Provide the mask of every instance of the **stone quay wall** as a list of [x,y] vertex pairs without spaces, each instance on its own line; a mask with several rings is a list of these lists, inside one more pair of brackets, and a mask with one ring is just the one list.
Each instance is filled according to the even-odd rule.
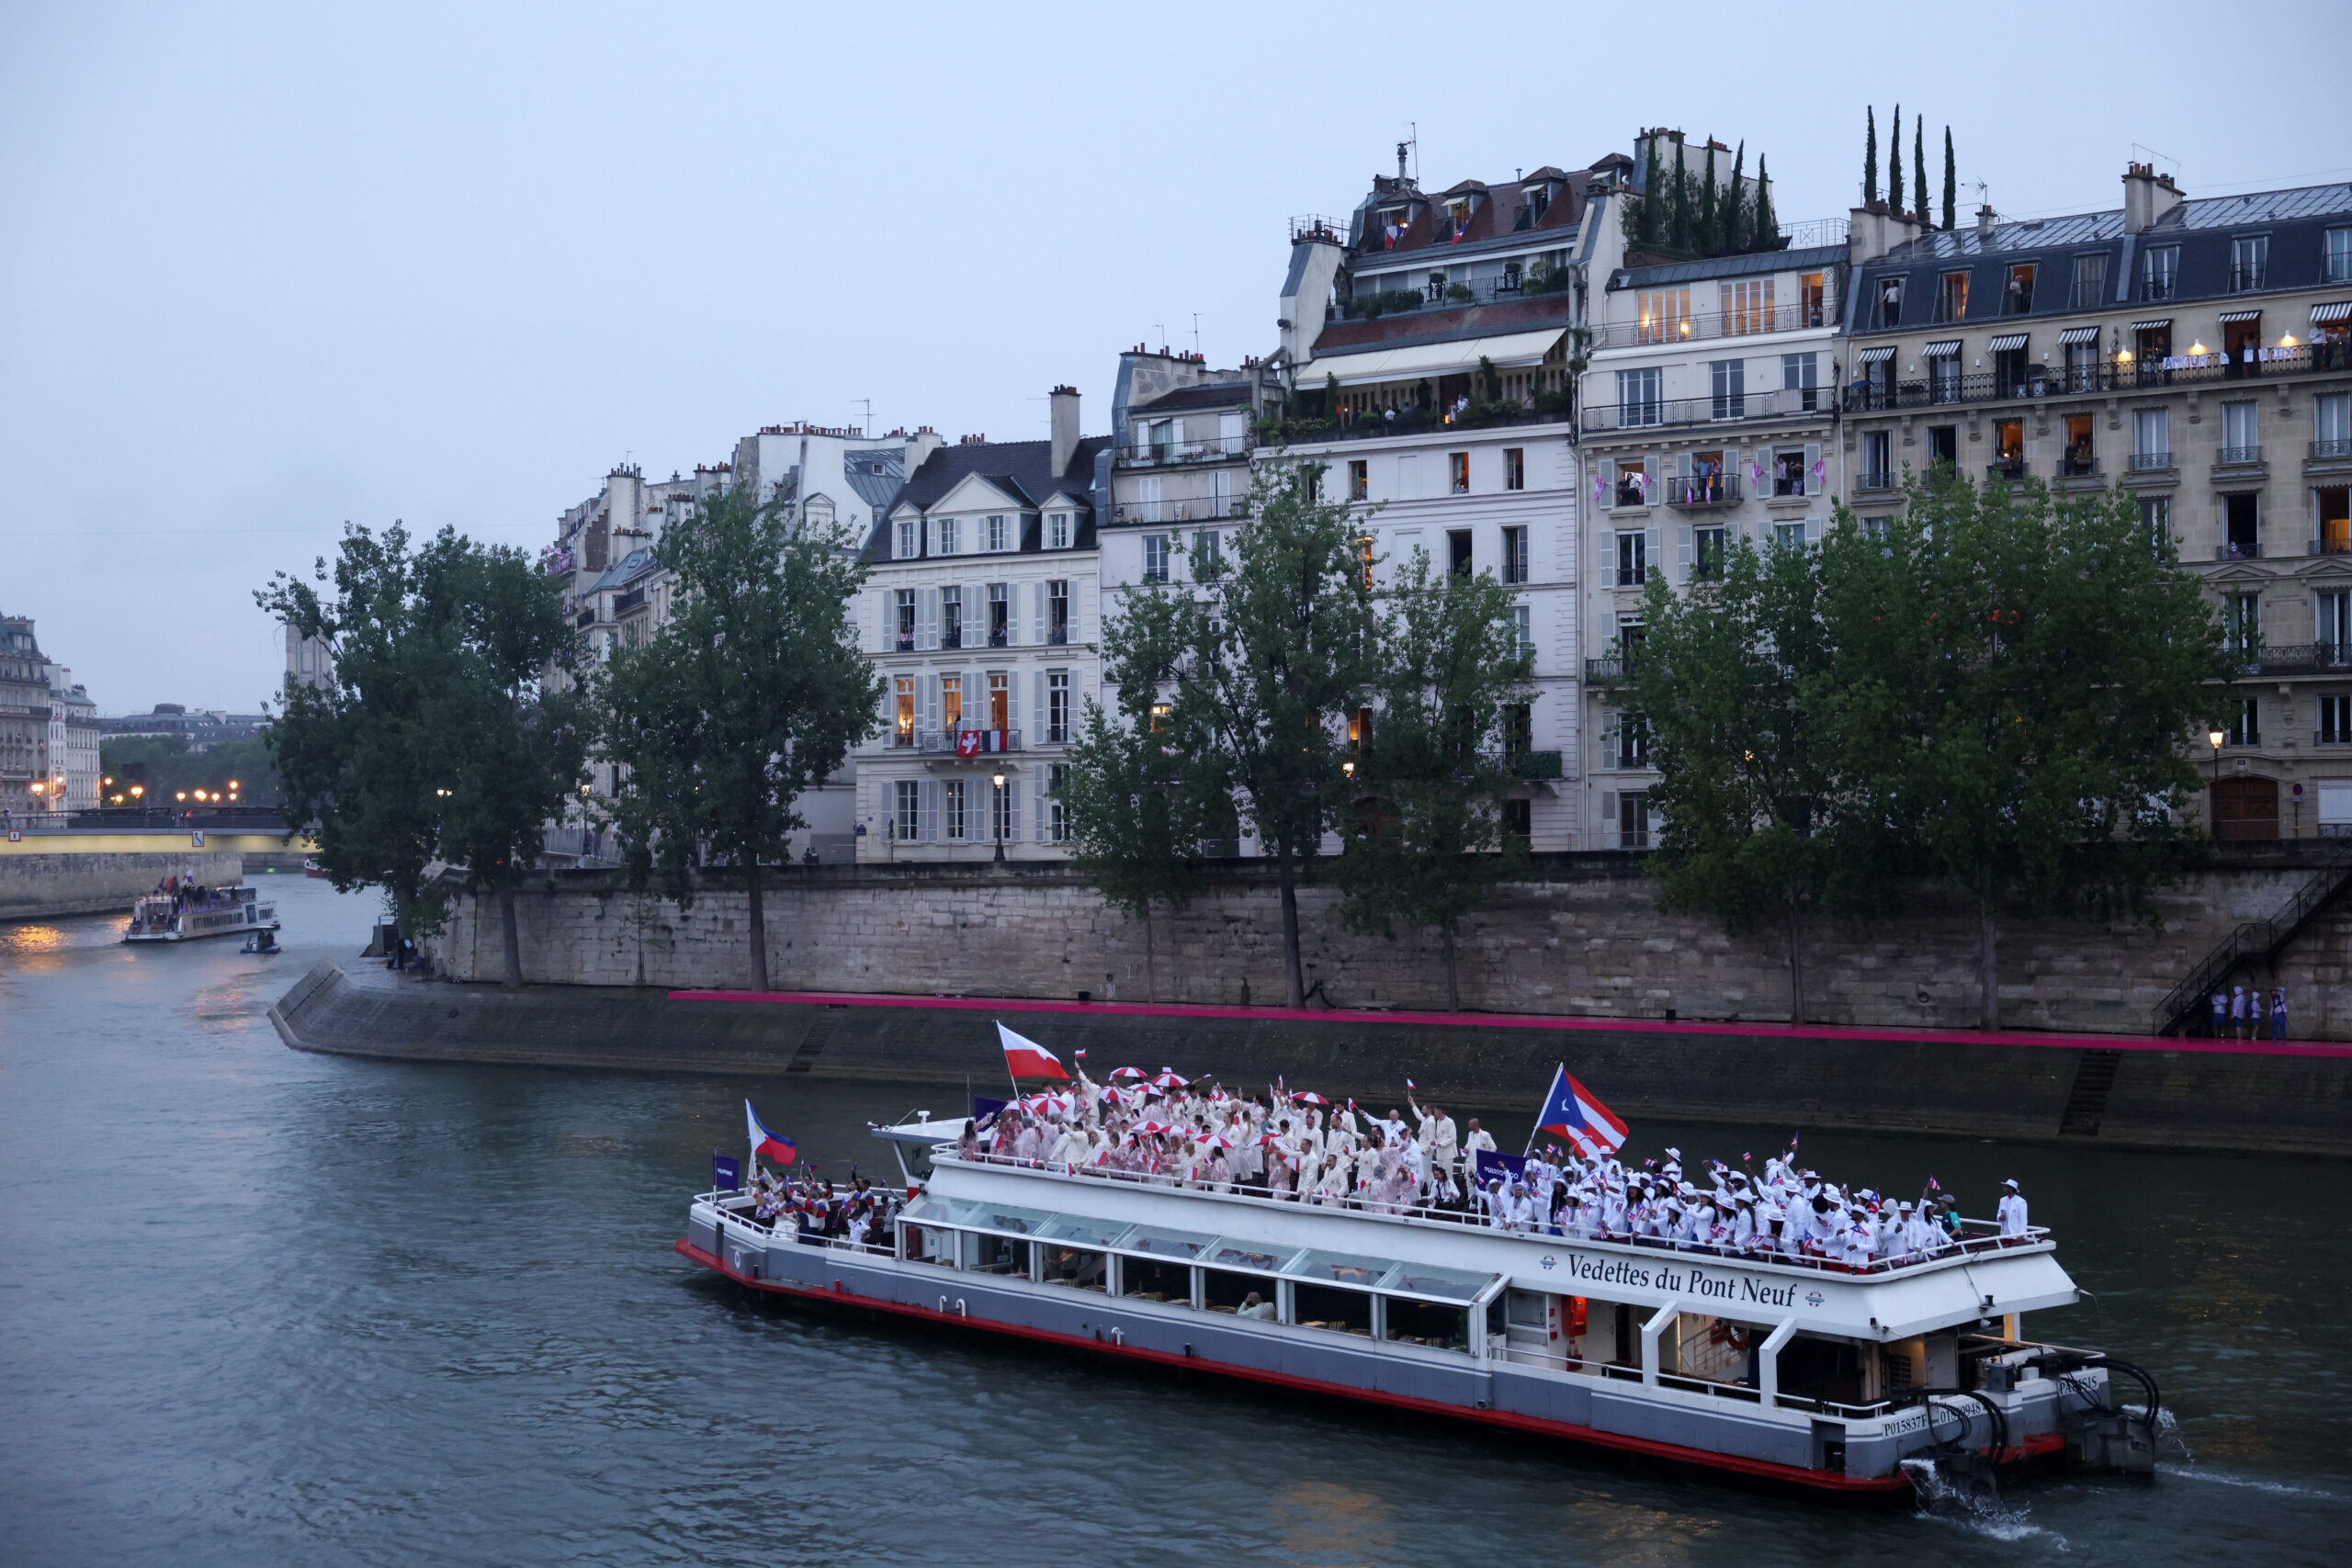
[[0,920],[40,919],[130,909],[133,902],[175,873],[191,873],[205,886],[233,886],[242,882],[244,856],[235,850],[198,851],[185,847],[168,852],[0,853]]
[[[1060,868],[978,865],[788,868],[765,887],[770,984],[779,989],[911,995],[966,995],[1268,1006],[1283,1002],[1279,895],[1271,878],[1245,868],[1223,873],[1187,908],[1158,910],[1148,925],[1107,906],[1080,876]],[[1637,855],[1540,856],[1526,879],[1500,886],[1463,928],[1457,946],[1463,1006],[1471,1010],[1597,1017],[1786,1022],[1789,1014],[1784,939],[1777,930],[1729,937],[1711,918],[1666,912]],[[2220,849],[2159,896],[2160,924],[2049,917],[2007,920],[2000,940],[2003,1021],[2008,1029],[2146,1034],[2162,997],[2240,921],[2267,918],[2319,869],[2321,843]],[[750,983],[743,895],[716,881],[685,911],[600,873],[555,873],[517,897],[524,974],[532,984],[729,989]],[[1805,938],[1807,1023],[1863,1027],[1970,1028],[1980,1017],[1976,919],[1966,897],[1926,886],[1898,917],[1860,927],[1818,920]],[[1341,1009],[1443,1009],[1446,976],[1434,932],[1364,937],[1343,927],[1332,888],[1308,886],[1300,895],[1303,958],[1310,988]],[[2352,897],[2313,919],[2261,984],[2287,987],[2295,1038],[2352,1040]],[[503,952],[495,901],[461,898],[434,953],[454,979],[501,979]]]

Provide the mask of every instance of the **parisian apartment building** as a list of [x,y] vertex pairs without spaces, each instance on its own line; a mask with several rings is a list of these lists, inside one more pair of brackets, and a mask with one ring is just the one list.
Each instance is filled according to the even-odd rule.
[[2207,818],[2222,840],[2352,833],[2352,186],[2331,186],[2194,199],[2147,164],[2125,170],[2120,207],[2017,223],[1984,211],[1973,226],[1927,232],[1889,214],[1856,211],[1854,281],[1841,310],[1846,361],[1838,485],[1864,519],[1894,510],[1905,476],[1946,464],[1978,484],[2037,479],[2064,495],[2123,488],[2134,498],[2151,540],[2200,575],[2240,662],[2219,746],[2192,742],[2211,777]]
[[1695,260],[1668,259],[1629,248],[1622,231],[1623,203],[1608,203],[1595,251],[1614,264],[1596,270],[1585,329],[1590,350],[1578,400],[1579,437],[1588,502],[1582,623],[1585,628],[1587,849],[1653,848],[1657,833],[1647,798],[1654,780],[1644,728],[1623,711],[1624,684],[1640,655],[1645,589],[1659,576],[1678,592],[1716,574],[1732,546],[1802,546],[1817,540],[1835,503],[1838,313],[1849,258],[1843,224],[1819,224],[1785,248]]
[[1378,175],[1344,220],[1295,220],[1280,310],[1279,361],[1289,387],[1290,439],[1276,456],[1321,466],[1324,493],[1361,507],[1374,573],[1391,574],[1420,554],[1439,574],[1488,572],[1515,591],[1518,643],[1532,656],[1532,694],[1507,724],[1509,758],[1518,780],[1504,805],[1505,825],[1541,851],[1581,848],[1589,830],[1581,752],[1582,643],[1578,595],[1581,469],[1575,434],[1571,363],[1612,194],[1632,175],[1633,160],[1615,153],[1574,172],[1548,164],[1492,183],[1466,179],[1430,195],[1407,172]]
[[926,450],[876,520],[865,547],[871,569],[860,617],[861,638],[885,681],[876,732],[853,754],[858,862],[1059,859],[1069,852],[1059,785],[1083,705],[1100,682],[1100,521],[1106,508],[1113,437],[1080,434],[1080,394],[1065,385],[1049,392],[1049,439],[1000,443],[974,435]]

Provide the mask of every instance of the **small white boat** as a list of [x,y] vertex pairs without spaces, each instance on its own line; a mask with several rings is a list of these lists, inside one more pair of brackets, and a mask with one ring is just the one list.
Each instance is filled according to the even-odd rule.
[[254,888],[237,886],[152,894],[138,900],[122,940],[127,943],[175,942],[206,938],[280,930],[274,905],[261,903]]

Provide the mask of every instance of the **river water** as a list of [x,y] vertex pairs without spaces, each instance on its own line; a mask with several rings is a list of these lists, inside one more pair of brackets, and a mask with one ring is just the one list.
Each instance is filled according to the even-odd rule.
[[[2180,1422],[2154,1483],[2050,1480],[2014,1485],[1991,1513],[1847,1512],[1414,1418],[797,1313],[697,1274],[669,1250],[714,1151],[741,1147],[743,1095],[831,1172],[889,1156],[862,1129],[921,1105],[948,1115],[955,1095],[839,1083],[379,1064],[288,1051],[264,1013],[313,959],[355,953],[374,913],[370,901],[288,876],[264,878],[288,925],[282,956],[246,957],[226,945],[125,950],[100,919],[0,928],[0,1562],[16,1564],[1155,1562],[1422,1563],[2341,1563],[2352,1534],[2351,1164],[1808,1134],[1809,1163],[1894,1190],[1935,1176],[1983,1212],[1999,1178],[2016,1174],[2095,1304],[2034,1317],[2035,1337],[2108,1347],[2155,1371]],[[1789,1130],[1635,1126],[1635,1145],[1758,1155]],[[976,1071],[994,1067],[994,1045],[975,1039]]]

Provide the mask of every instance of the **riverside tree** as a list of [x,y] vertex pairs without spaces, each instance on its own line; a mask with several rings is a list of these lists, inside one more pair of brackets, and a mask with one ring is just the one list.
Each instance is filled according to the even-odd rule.
[[1069,829],[1073,864],[1112,905],[1144,923],[1148,990],[1157,1000],[1156,956],[1151,920],[1155,904],[1163,901],[1180,908],[1198,890],[1203,841],[1232,837],[1230,800],[1202,800],[1197,792],[1206,786],[1172,747],[1173,730],[1152,723],[1151,703],[1130,714],[1123,703],[1116,717],[1090,698],[1072,747],[1060,794]]
[[722,857],[741,873],[747,896],[752,987],[769,989],[762,867],[786,856],[791,833],[806,826],[796,802],[841,766],[851,749],[875,729],[884,681],[856,647],[849,604],[867,572],[845,533],[797,524],[784,498],[763,504],[740,487],[718,494],[665,535],[659,552],[674,579],[672,616],[647,641],[616,649],[601,682],[601,727],[605,752],[619,771],[614,812],[633,889],[654,883],[683,908],[693,902],[692,870],[704,854]]
[[1808,919],[1826,904],[1856,913],[1887,885],[1877,873],[1884,848],[1869,791],[1856,790],[1830,716],[1836,704],[1830,630],[1823,620],[1819,559],[1803,547],[1758,548],[1743,541],[1700,562],[1704,574],[1679,595],[1654,575],[1645,596],[1645,637],[1630,673],[1629,721],[1645,726],[1651,760],[1662,774],[1649,797],[1664,819],[1655,863],[1667,908],[1711,912],[1732,933],[1778,924],[1785,942],[1792,1023],[1805,1021],[1804,941]]
[[[1229,556],[1196,536],[1183,581],[1141,586],[1104,618],[1103,650],[1116,716],[1088,720],[1096,742],[1136,760],[1102,772],[1114,782],[1077,792],[1077,833],[1119,863],[1144,866],[1144,881],[1169,874],[1151,865],[1182,852],[1184,839],[1229,807],[1236,830],[1248,830],[1280,885],[1287,1003],[1305,1003],[1295,891],[1319,856],[1322,836],[1345,822],[1351,795],[1342,717],[1361,706],[1374,682],[1378,641],[1370,541],[1347,505],[1320,499],[1320,467],[1282,463],[1261,471],[1252,492],[1250,522],[1231,534]],[[1169,803],[1169,823],[1153,833],[1125,834],[1101,815],[1146,786]]]
[[558,585],[534,570],[521,551],[468,541],[447,527],[417,550],[398,523],[379,536],[349,526],[333,568],[317,561],[313,585],[279,572],[255,601],[303,637],[324,640],[332,655],[327,682],[314,687],[288,680],[267,736],[291,820],[311,826],[322,867],[341,891],[369,885],[385,890],[403,934],[428,934],[446,919],[446,899],[429,869],[437,860],[464,863],[470,884],[500,892],[508,984],[521,979],[511,894],[538,844],[540,828],[578,778],[582,746],[576,698],[543,688],[546,675],[571,666],[578,647],[560,612]]
[[2218,626],[2195,581],[2150,541],[2132,499],[2122,493],[2056,500],[2042,484],[1973,486],[1944,475],[1910,483],[1905,513],[1868,530],[1842,513],[1821,558],[1823,615],[1834,652],[1825,716],[1873,814],[1900,830],[1927,870],[1969,890],[1977,908],[1983,1027],[2000,1027],[1998,925],[2004,909],[2041,909],[2070,900],[2149,914],[2148,894],[2179,833],[2175,815],[2199,785],[2183,738],[2204,728],[2221,704],[2228,671]]
[[1524,864],[1524,843],[1504,830],[1501,803],[1516,778],[1508,762],[1519,705],[1531,700],[1529,656],[1519,645],[1513,614],[1516,597],[1488,572],[1436,576],[1426,551],[1416,549],[1381,596],[1380,653],[1368,733],[1360,733],[1355,784],[1357,819],[1335,868],[1343,918],[1352,929],[1393,937],[1395,921],[1439,932],[1451,1010],[1461,1009],[1456,941],[1460,919],[1478,908],[1491,885]]

